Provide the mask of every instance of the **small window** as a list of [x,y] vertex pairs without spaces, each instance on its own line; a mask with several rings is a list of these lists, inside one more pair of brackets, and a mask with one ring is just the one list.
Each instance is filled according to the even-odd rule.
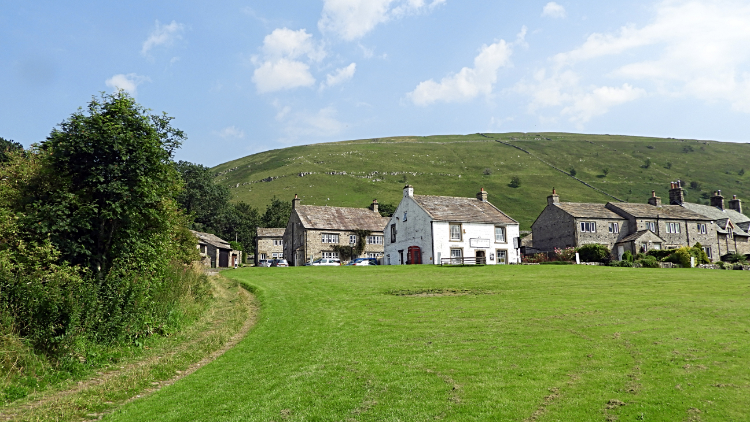
[[681,232],[680,225],[680,223],[666,223],[667,233],[674,233],[676,234]]
[[367,243],[369,244],[378,245],[382,245],[383,243],[383,236],[379,236],[375,235],[377,236],[368,236],[367,239]]
[[594,222],[580,222],[580,226],[581,232],[590,232],[595,233],[596,231],[596,223]]
[[396,233],[397,233],[395,224],[392,224],[391,227],[391,243],[395,243],[396,241]]
[[461,241],[462,237],[461,229],[461,225],[459,224],[450,224],[450,240],[453,241]]
[[323,233],[322,236],[322,243],[335,243],[335,244],[339,243],[339,235],[337,234],[331,234]]
[[661,243],[652,243],[652,249],[656,250],[660,250],[662,249],[661,247]]
[[495,229],[495,242],[498,243],[505,243],[506,241],[506,236],[505,227],[496,226]]
[[267,255],[265,253],[261,253],[259,256],[260,261],[261,260],[265,260],[267,259]]
[[731,227],[727,227],[727,237],[730,239],[734,238],[733,237],[733,229]]
[[703,247],[702,249],[706,254],[709,259],[713,258],[712,257],[711,248],[709,247]]
[[613,233],[615,234],[619,233],[619,223],[615,222],[610,222],[608,225],[608,229],[609,233]]
[[273,245],[276,246],[283,246],[283,240],[281,239],[274,239],[273,241]]
[[357,242],[357,236],[355,235],[349,235],[349,244],[356,244]]
[[406,222],[407,220],[407,211],[404,211],[403,217],[403,221]]
[[322,252],[323,258],[330,259],[338,259],[339,257],[339,256],[338,252]]
[[498,250],[496,251],[497,255],[497,264],[504,265],[502,264],[507,264],[507,251],[505,250]]
[[645,222],[646,229],[651,231],[655,233],[656,231],[656,227],[655,222]]
[[707,228],[705,223],[698,223],[697,226],[698,232],[701,234],[707,234]]
[[451,263],[454,264],[462,264],[462,258],[463,254],[462,253],[462,249],[456,248],[454,248],[450,250],[451,258]]

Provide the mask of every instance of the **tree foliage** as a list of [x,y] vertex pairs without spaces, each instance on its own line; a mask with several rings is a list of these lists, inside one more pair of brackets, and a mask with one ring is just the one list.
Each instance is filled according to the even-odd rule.
[[23,150],[23,146],[19,143],[11,140],[7,140],[1,137],[0,138],[0,164],[9,160],[7,154],[10,153]]
[[229,204],[230,193],[228,188],[214,182],[214,175],[208,167],[184,161],[176,162],[176,168],[182,177],[184,184],[184,188],[177,196],[178,205],[193,219],[193,229],[200,231],[206,231],[215,228],[216,223]]
[[271,203],[267,207],[261,219],[262,227],[272,228],[277,227],[277,228],[286,227],[292,210],[291,203],[287,201],[283,201],[274,196]]

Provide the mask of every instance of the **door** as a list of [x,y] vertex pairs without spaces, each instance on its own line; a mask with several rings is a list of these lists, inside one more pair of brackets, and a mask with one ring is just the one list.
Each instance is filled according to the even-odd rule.
[[620,245],[618,247],[618,260],[622,260],[622,259],[624,252],[624,246]]
[[404,264],[403,253],[404,252],[403,250],[399,250],[399,260],[400,258],[399,265],[400,265]]
[[485,251],[481,250],[477,250],[475,253],[476,260],[476,264],[486,264],[486,260]]
[[218,267],[223,267],[225,268],[229,266],[229,250],[224,249],[220,249],[219,263]]
[[496,250],[497,261],[497,265],[498,264],[502,265],[507,264],[507,251],[505,250]]

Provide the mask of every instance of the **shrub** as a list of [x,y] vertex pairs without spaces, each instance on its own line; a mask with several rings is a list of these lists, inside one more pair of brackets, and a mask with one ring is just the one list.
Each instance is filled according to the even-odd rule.
[[610,260],[610,256],[611,252],[605,245],[597,244],[589,244],[581,246],[578,250],[579,256],[582,262],[607,262]]
[[684,268],[690,268],[691,248],[686,247],[682,247],[673,251],[664,261],[669,262],[675,263],[680,265]]
[[721,260],[725,262],[745,264],[747,262],[745,256],[742,254],[733,253],[735,254],[727,254],[721,257]]
[[568,247],[570,248],[561,249],[557,248],[554,249],[555,254],[559,260],[566,261],[573,261],[575,258],[576,248],[572,247]]
[[575,177],[577,173],[575,169],[576,168],[571,168],[569,171],[569,173],[570,175]]
[[619,261],[613,260],[608,263],[608,266],[617,267],[633,267],[633,263],[623,260]]
[[545,262],[540,262],[540,265],[571,265],[574,263],[567,261],[549,261]]
[[644,256],[644,257],[636,261],[640,265],[645,268],[659,268],[659,263],[655,257],[651,256]]
[[509,184],[509,187],[513,188],[517,188],[521,186],[521,181],[519,177],[517,176],[513,176]]
[[622,257],[622,261],[625,261],[631,263],[634,261],[634,258],[631,252],[629,251],[625,251]]
[[668,257],[673,254],[675,250],[673,249],[663,249],[661,250],[649,250],[646,254],[646,255],[655,257],[658,261],[663,261]]

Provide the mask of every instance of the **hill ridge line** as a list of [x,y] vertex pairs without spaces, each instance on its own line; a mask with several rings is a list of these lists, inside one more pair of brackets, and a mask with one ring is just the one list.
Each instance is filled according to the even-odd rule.
[[[557,167],[523,148],[505,141],[494,139],[495,141],[503,144],[517,149],[535,158],[544,164],[558,171],[571,178],[596,191],[600,193],[610,197],[620,202],[627,202],[591,185],[584,181]],[[487,138],[492,139],[492,138],[480,132],[479,135]]]

